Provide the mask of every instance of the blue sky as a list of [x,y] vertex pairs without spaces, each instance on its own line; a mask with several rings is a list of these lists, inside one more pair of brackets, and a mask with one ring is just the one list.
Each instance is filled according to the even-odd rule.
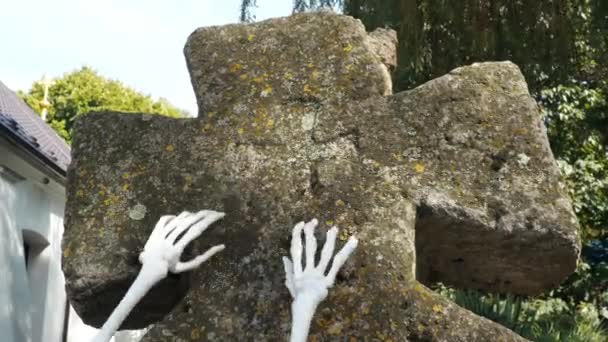
[[[85,65],[92,67],[105,77],[116,79],[137,90],[156,98],[165,97],[173,104],[196,115],[197,107],[182,51],[187,38],[192,31],[201,26],[219,25],[238,22],[240,0],[43,0],[5,0],[0,6],[0,80],[13,90],[26,90],[45,73],[50,77],[56,77]],[[258,0],[258,8],[255,12],[258,20],[291,14],[292,0]]]

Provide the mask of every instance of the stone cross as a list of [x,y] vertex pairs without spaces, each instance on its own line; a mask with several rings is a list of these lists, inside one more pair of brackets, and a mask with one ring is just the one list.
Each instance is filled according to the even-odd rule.
[[460,68],[411,90],[392,95],[389,68],[395,57],[395,34],[383,29],[368,35],[358,20],[321,11],[261,22],[196,29],[184,49],[199,107],[198,119],[174,119],[142,114],[98,113],[86,115],[75,123],[72,162],[69,173],[64,250],[64,269],[72,303],[87,323],[99,326],[116,304],[139,270],[137,256],[160,215],[207,208],[226,212],[225,220],[191,247],[195,254],[214,244],[226,243],[227,249],[190,275],[170,277],[150,293],[126,321],[123,328],[138,328],[158,321],[143,340],[283,341],[289,333],[289,298],[280,257],[289,253],[290,228],[298,221],[319,218],[322,230],[338,224],[345,237],[355,233],[361,243],[314,319],[310,341],[389,341],[428,340],[455,341],[522,340],[518,335],[456,306],[421,285],[439,281],[459,287],[532,295],[557,286],[575,268],[579,247],[576,219],[549,147],[539,111],[518,68],[510,62],[482,63]]

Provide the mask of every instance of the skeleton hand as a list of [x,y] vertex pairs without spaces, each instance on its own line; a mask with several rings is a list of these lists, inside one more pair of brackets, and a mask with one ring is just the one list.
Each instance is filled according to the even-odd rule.
[[195,213],[183,212],[178,216],[163,216],[157,223],[144,247],[144,251],[140,253],[139,257],[142,267],[139,274],[121,301],[92,342],[108,342],[131,311],[143,296],[158,282],[167,276],[168,271],[178,273],[194,269],[213,255],[224,249],[225,245],[218,245],[211,248],[204,253],[187,262],[179,262],[180,256],[187,245],[205,231],[209,225],[224,217],[224,213],[206,210]]
[[[326,241],[323,247],[319,263],[315,268],[314,261],[317,247],[316,240],[314,236],[314,230],[318,224],[318,220],[314,219],[308,223],[300,222],[294,227],[292,235],[291,252],[293,263],[287,257],[283,257],[284,266],[286,274],[286,285],[293,298],[306,297],[311,299],[318,304],[320,302],[325,299],[328,293],[328,288],[333,286],[337,273],[347,259],[357,246],[358,240],[351,236],[346,245],[335,255],[332,266],[327,275],[324,275],[333,253],[338,229],[334,226],[327,232]],[[306,264],[303,270],[301,257],[302,251],[302,246],[301,235],[303,229],[305,236]]]
[[[315,219],[307,223],[301,222],[294,227],[292,234],[291,251],[292,262],[286,257],[282,257],[286,274],[286,285],[294,300],[292,307],[293,322],[291,336],[291,341],[306,341],[311,320],[318,304],[327,297],[328,289],[333,286],[337,273],[357,246],[358,240],[351,236],[345,246],[335,256],[330,270],[325,274],[334,250],[338,229],[334,226],[327,232],[326,241],[321,252],[320,260],[318,266],[314,265],[317,246],[313,231],[319,222]],[[302,230],[304,230],[305,236],[306,266],[302,269],[302,243],[301,238]]]
[[[208,210],[203,210],[196,213],[182,212],[179,216],[170,215],[161,217],[154,229],[145,245],[144,249],[139,256],[139,261],[143,264],[142,271],[146,269],[156,277],[165,278],[168,271],[178,273],[191,270],[197,267],[218,252],[226,248],[223,244],[212,247],[204,253],[187,262],[180,262],[180,257],[186,246],[208,228],[211,224],[225,216],[224,213]],[[178,240],[181,234],[184,235]]]

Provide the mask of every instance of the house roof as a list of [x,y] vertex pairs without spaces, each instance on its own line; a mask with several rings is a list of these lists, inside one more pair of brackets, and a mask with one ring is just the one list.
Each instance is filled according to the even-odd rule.
[[65,177],[67,168],[70,162],[70,148],[32,109],[11,90],[0,81],[0,135],[6,136],[15,142],[20,147],[25,149],[33,154],[44,163],[54,169]]

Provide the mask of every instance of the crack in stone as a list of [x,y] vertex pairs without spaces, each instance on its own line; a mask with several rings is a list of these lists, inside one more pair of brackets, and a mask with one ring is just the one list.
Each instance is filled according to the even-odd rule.
[[313,196],[319,193],[319,191],[322,186],[319,181],[319,174],[318,170],[315,166],[311,165],[310,168],[310,185],[311,193]]

